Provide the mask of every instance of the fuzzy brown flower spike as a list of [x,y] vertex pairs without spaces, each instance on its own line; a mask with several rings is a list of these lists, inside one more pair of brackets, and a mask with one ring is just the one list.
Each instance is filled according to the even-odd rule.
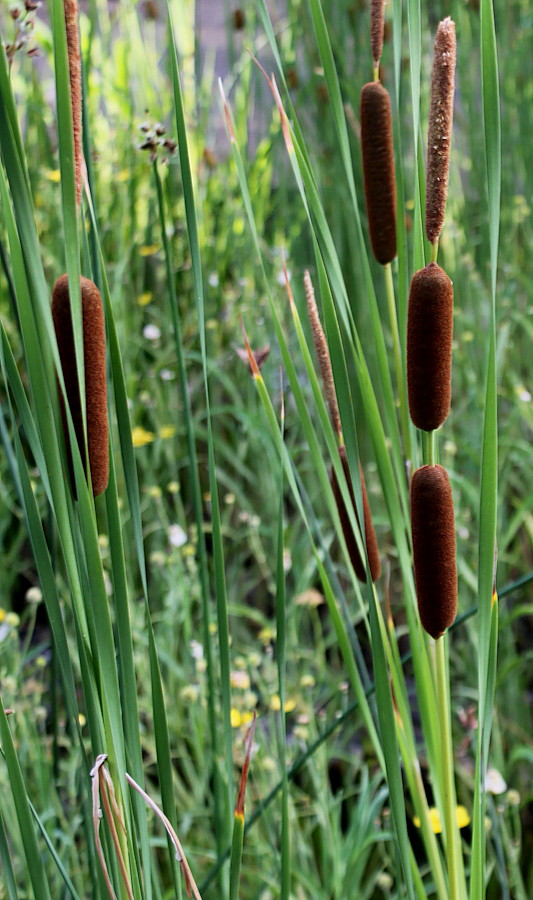
[[305,270],[304,279],[307,306],[315,350],[318,361],[327,403],[328,403],[333,428],[337,436],[342,435],[342,430],[334,383],[329,350],[325,334],[319,316],[313,286],[309,272]]
[[[105,332],[102,301],[96,285],[82,276],[80,285],[81,289],[88,450],[93,495],[98,496],[107,488],[109,471]],[[84,445],[82,417],[69,292],[67,275],[63,275],[56,282],[53,290],[52,313],[69,406],[82,459],[84,459]],[[71,476],[73,480],[73,468],[68,429],[63,397],[60,393],[60,403]]]
[[452,343],[453,323],[453,284],[442,268],[433,262],[413,275],[409,294],[407,340],[407,377],[409,408],[412,421],[419,429],[431,431],[441,426],[449,414],[451,399]]
[[74,156],[76,191],[76,200],[78,207],[81,201],[82,169],[83,152],[82,147],[82,88],[78,14],[78,0],[64,0],[64,10],[71,98],[73,129]]
[[374,65],[377,70],[382,54],[384,34],[384,0],[371,0],[371,46]]
[[427,465],[415,470],[411,486],[411,519],[415,580],[419,613],[422,625],[428,634],[437,639],[454,623],[457,610],[457,582],[455,529],[452,491],[446,470],[440,465]]
[[438,26],[434,48],[428,140],[426,202],[426,235],[432,245],[438,240],[444,221],[447,196],[453,113],[454,87],[456,59],[456,39],[454,22],[448,16]]
[[[331,485],[337,507],[342,528],[350,558],[357,578],[362,582],[366,582],[366,569],[365,564],[360,554],[349,516],[334,469],[332,467],[330,477]],[[380,557],[367,494],[366,486],[361,466],[360,473],[363,505],[366,547],[369,563],[371,578],[374,583],[379,578],[381,571]],[[346,449],[343,445],[339,450],[343,470],[349,490],[351,500],[357,515],[354,490],[347,459]]]
[[378,82],[370,82],[362,88],[360,117],[361,125],[361,137],[364,183],[370,237],[373,253],[378,262],[384,265],[390,262],[395,258],[397,250],[396,237],[396,194],[395,171],[390,98],[386,89]]

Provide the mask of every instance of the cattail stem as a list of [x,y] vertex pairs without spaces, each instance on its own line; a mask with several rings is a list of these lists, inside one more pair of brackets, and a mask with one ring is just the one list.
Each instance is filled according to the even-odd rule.
[[387,300],[392,336],[394,357],[400,407],[400,415],[403,435],[405,460],[409,461],[411,457],[411,444],[405,373],[402,358],[400,337],[396,306],[392,267],[389,263],[384,266]]
[[440,732],[442,798],[444,826],[445,849],[448,874],[448,895],[451,900],[460,900],[461,846],[456,814],[457,804],[454,777],[454,758],[451,728],[451,717],[449,687],[449,679],[447,669],[447,638],[443,636],[435,642],[437,704]]

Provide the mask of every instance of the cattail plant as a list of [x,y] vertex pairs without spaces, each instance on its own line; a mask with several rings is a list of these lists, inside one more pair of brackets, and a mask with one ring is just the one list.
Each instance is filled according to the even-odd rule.
[[453,499],[448,474],[441,465],[425,465],[415,471],[411,486],[411,521],[415,577],[418,605],[421,622],[426,632],[437,640],[455,620],[457,607],[457,584],[455,531]]
[[[319,315],[310,274],[306,270],[304,278],[307,306],[315,350],[319,365],[326,399],[329,408],[333,428],[339,443],[339,454],[354,510],[356,510],[355,495],[346,452],[343,440],[341,424],[328,345]],[[334,468],[330,472],[330,481],[350,559],[356,575],[360,581],[366,582],[366,568],[364,560],[361,556],[350,518]],[[363,507],[366,548],[372,582],[380,577],[381,567],[378,546],[370,509],[364,476],[361,465],[359,465]]]
[[[94,497],[100,495],[107,487],[109,470],[105,330],[102,301],[98,289],[94,283],[82,276],[80,285],[81,289],[87,430],[87,439],[92,488]],[[68,402],[82,459],[84,459],[84,435],[69,292],[67,275],[63,275],[56,282],[53,289],[52,313]],[[63,397],[60,393],[60,404],[71,478],[73,474],[72,456]]]
[[434,54],[428,136],[426,202],[426,234],[429,242],[434,245],[438,241],[444,221],[447,196],[453,113],[454,85],[456,58],[456,46],[455,25],[451,18],[447,17],[438,26],[434,48]]
[[453,285],[446,273],[434,261],[414,274],[411,284],[408,311],[407,350],[408,397],[411,419],[418,428],[429,432],[439,427],[446,419],[450,410],[453,315]]
[[366,83],[362,88],[360,113],[361,129],[361,141],[366,205],[371,244],[375,259],[384,266],[395,258],[397,251],[396,222],[396,187],[390,97],[388,92],[379,81]]
[[81,201],[82,169],[83,156],[82,141],[82,94],[81,63],[78,16],[78,0],[64,0],[64,9],[68,62],[70,86],[73,133],[76,200],[78,207]]
[[374,66],[375,79],[378,77],[379,65],[382,53],[384,34],[384,0],[371,0],[371,47]]

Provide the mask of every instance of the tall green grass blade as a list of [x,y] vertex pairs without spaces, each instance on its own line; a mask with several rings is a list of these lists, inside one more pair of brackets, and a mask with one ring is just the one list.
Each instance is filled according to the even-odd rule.
[[491,276],[491,317],[487,366],[485,408],[481,470],[478,593],[479,615],[479,646],[478,669],[479,725],[476,753],[476,771],[470,893],[471,900],[481,900],[485,887],[485,858],[486,854],[484,821],[485,801],[485,776],[488,763],[494,692],[497,645],[497,598],[493,597],[496,543],[498,482],[497,374],[496,365],[496,303],[501,187],[501,135],[498,66],[494,13],[492,0],[481,0],[481,78],[483,105],[483,121],[488,197]]
[[0,737],[4,759],[6,764],[22,840],[27,868],[35,896],[43,900],[52,900],[50,892],[48,878],[45,870],[34,827],[32,814],[24,783],[24,779],[17,756],[8,722],[1,699],[0,700]]

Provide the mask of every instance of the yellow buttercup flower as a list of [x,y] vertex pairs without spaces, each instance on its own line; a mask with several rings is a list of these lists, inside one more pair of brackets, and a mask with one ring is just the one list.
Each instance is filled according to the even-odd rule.
[[[431,807],[429,810],[429,817],[432,830],[435,834],[441,834],[443,829],[440,814],[436,807]],[[458,828],[463,828],[470,824],[471,819],[468,812],[464,806],[458,805],[456,808],[456,820]],[[414,816],[413,821],[415,827],[420,828],[421,824],[419,816]]]
[[150,432],[139,426],[136,426],[132,431],[132,442],[134,447],[137,448],[144,446],[154,440],[155,436],[152,432]]
[[162,439],[169,439],[175,436],[176,432],[176,428],[172,425],[163,425],[159,430],[159,437]]

